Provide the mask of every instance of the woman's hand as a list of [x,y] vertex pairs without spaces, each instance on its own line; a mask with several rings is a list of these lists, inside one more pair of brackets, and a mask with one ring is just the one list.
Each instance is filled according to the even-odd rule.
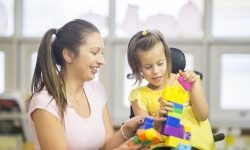
[[132,142],[132,138],[131,138],[125,142],[117,148],[114,150],[145,150],[149,149],[149,146],[147,146],[140,144],[132,145],[128,143]]
[[126,121],[122,126],[123,131],[126,136],[129,137],[133,136],[134,134],[140,126],[144,121],[145,116],[136,116]]

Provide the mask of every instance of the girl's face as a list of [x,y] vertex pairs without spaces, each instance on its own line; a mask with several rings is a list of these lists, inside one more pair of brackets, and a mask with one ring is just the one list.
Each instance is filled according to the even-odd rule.
[[74,58],[71,64],[71,69],[73,69],[74,75],[75,76],[82,81],[88,81],[94,79],[95,75],[100,67],[102,65],[105,63],[104,56],[103,57],[104,44],[103,40],[100,34],[98,33],[93,33],[89,35],[88,35],[86,39],[86,43],[79,47],[79,52],[78,56]]
[[144,77],[149,83],[149,87],[155,90],[159,90],[163,88],[165,85],[167,81],[167,66],[166,62],[165,50],[163,45],[162,42],[158,42],[157,44],[147,51],[139,50],[137,54],[138,54],[139,59],[141,66],[140,68],[142,73]]

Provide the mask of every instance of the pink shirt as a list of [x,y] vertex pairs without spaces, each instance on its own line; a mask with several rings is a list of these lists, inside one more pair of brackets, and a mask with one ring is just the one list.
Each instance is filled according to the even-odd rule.
[[[85,83],[83,88],[87,97],[90,107],[91,113],[89,117],[80,117],[70,105],[70,103],[66,109],[64,126],[66,139],[68,145],[68,149],[73,150],[95,150],[100,149],[104,142],[105,138],[105,129],[102,114],[105,103],[106,105],[107,97],[105,91],[103,87],[99,82],[94,81],[90,81]],[[40,150],[40,148],[36,133],[33,122],[31,116],[32,112],[37,109],[41,109],[45,110],[49,112],[57,118],[60,119],[58,110],[54,99],[48,94],[47,90],[44,90],[39,93],[33,96],[29,107],[28,118],[30,127],[33,134],[34,140],[35,146],[36,144],[36,149]]]

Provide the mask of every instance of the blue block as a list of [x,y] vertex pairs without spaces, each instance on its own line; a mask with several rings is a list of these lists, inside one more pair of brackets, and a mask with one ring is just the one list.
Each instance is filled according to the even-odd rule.
[[175,108],[177,108],[183,110],[183,105],[177,103],[173,103]]
[[153,128],[154,122],[153,118],[146,117],[145,119],[144,117],[144,122],[143,123],[140,127],[140,129],[146,129]]
[[173,116],[167,116],[166,121],[163,122],[163,125],[167,125],[178,128],[180,127],[180,119],[172,117]]

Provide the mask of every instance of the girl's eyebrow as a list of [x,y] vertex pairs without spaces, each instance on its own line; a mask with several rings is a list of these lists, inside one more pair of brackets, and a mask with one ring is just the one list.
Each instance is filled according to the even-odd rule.
[[[164,59],[160,59],[156,61],[158,63],[162,61],[164,61]],[[153,65],[151,64],[143,64],[144,66],[149,65]]]

